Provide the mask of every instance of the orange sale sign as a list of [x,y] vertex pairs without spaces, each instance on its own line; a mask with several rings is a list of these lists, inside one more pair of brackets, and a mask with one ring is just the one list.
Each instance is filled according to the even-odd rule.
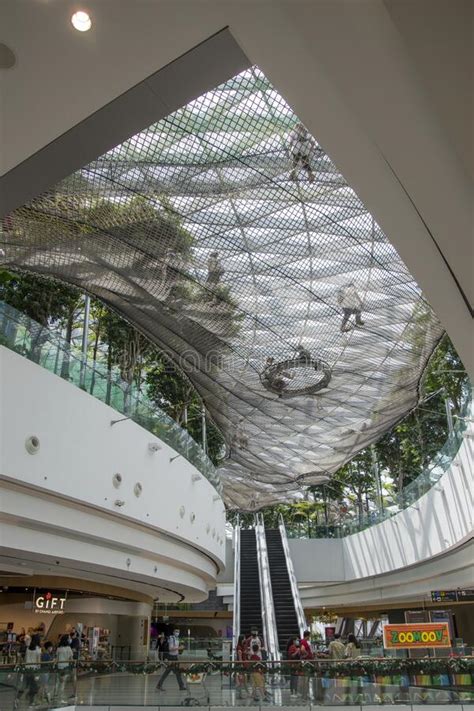
[[447,622],[441,622],[437,623],[386,624],[383,629],[384,643],[384,647],[391,649],[408,649],[425,648],[450,647],[451,643],[449,630],[449,626]]

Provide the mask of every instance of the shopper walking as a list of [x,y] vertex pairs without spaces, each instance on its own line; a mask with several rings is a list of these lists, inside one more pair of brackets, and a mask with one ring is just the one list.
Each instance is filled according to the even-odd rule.
[[40,696],[49,703],[51,700],[51,696],[49,688],[50,676],[51,669],[54,658],[53,642],[45,641],[43,646],[43,650],[41,656],[40,692]]
[[61,702],[65,702],[65,691],[68,681],[73,679],[73,671],[71,668],[73,661],[73,652],[70,645],[69,635],[62,635],[60,639],[56,653],[57,667],[58,673],[57,694],[60,698]]
[[78,660],[80,655],[81,645],[81,641],[79,635],[76,631],[73,631],[71,638],[70,646],[73,653],[73,658],[74,660]]
[[29,704],[32,705],[40,687],[38,685],[41,657],[40,634],[33,634],[30,643],[25,652],[25,659],[26,687]]
[[182,650],[179,640],[179,630],[175,629],[172,636],[171,634],[168,638],[168,647],[167,658],[168,664],[165,670],[159,679],[156,688],[157,690],[162,691],[164,682],[170,673],[174,673],[176,677],[180,690],[186,690],[186,688],[179,667],[179,655]]

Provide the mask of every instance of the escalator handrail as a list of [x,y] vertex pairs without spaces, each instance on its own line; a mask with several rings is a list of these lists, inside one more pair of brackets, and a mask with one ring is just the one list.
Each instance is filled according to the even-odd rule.
[[259,575],[259,580],[261,596],[261,606],[263,630],[268,659],[272,661],[280,661],[280,655],[278,638],[271,580],[263,516],[260,514],[256,514],[255,532],[257,547],[257,555]]
[[305,630],[308,629],[304,612],[304,610],[299,592],[297,580],[292,560],[283,516],[280,513],[279,522],[279,528],[285,559],[289,579],[290,583],[293,601],[295,609],[300,636],[302,639]]
[[239,518],[237,519],[237,523],[234,529],[234,586],[233,609],[233,642],[232,653],[234,661],[237,661],[237,644],[240,633],[240,566],[241,544],[241,538],[240,534],[241,530]]

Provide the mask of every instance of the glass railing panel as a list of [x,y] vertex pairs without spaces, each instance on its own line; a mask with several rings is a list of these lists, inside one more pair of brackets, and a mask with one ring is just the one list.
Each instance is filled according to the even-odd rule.
[[[14,665],[9,663],[0,663],[0,709],[14,709],[15,707],[17,696],[17,692],[19,684],[18,673]],[[4,662],[9,658],[5,644],[5,650],[3,658]]]
[[0,345],[4,345],[55,374],[79,387],[143,427],[160,438],[196,467],[220,493],[221,489],[220,478],[213,464],[204,451],[192,438],[187,431],[182,428],[170,417],[158,408],[142,393],[122,380],[116,370],[108,371],[102,363],[92,363],[84,359],[81,351],[73,348],[58,334],[40,325],[4,302],[0,302]]
[[50,709],[56,709],[70,706],[76,704],[77,688],[77,673],[76,666],[72,664],[60,669],[58,664],[52,663],[30,666],[21,663],[16,665],[0,665],[0,708],[7,710],[8,709],[28,710],[33,708]]
[[60,670],[55,662],[33,669],[20,665],[0,665],[0,701],[2,709],[21,709],[38,708],[51,710],[72,706],[102,707],[115,706],[244,706],[258,704],[281,707],[308,705],[337,706],[362,706],[404,704],[437,706],[471,704],[474,700],[474,657],[426,658],[417,659],[364,656],[349,660],[330,660],[322,653],[312,662],[280,662],[238,663],[210,658],[204,654],[200,660],[184,651],[177,663],[151,660],[137,661],[120,660],[80,661]]

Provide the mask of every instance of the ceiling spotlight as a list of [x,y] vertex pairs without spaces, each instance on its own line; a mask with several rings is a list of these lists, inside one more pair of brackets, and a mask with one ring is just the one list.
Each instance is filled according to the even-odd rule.
[[71,22],[75,29],[81,32],[85,32],[91,29],[92,24],[90,16],[84,11],[78,11],[73,14],[71,18]]

